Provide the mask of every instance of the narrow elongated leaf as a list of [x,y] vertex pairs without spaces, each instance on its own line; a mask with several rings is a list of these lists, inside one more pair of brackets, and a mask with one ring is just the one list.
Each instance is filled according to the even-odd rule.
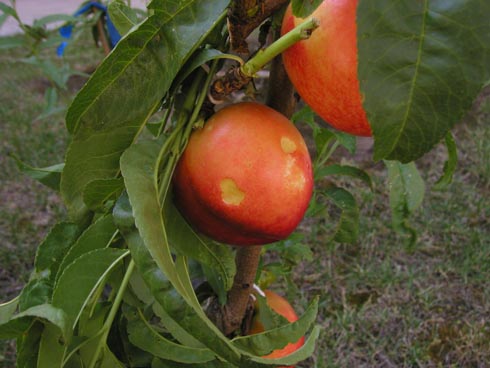
[[203,363],[209,361],[214,360],[215,356],[209,349],[203,348],[196,348],[184,346],[171,341],[159,334],[149,323],[139,311],[135,311],[133,319],[129,321],[127,326],[130,342],[141,349],[151,353],[157,357],[183,363]]
[[77,18],[71,15],[65,14],[51,14],[35,20],[34,19],[33,26],[34,27],[42,27],[55,22],[76,22]]
[[[225,359],[232,362],[238,362],[239,354],[229,341],[207,318],[190,306],[174,288],[167,275],[163,273],[151,255],[138,231],[134,226],[134,219],[132,214],[137,212],[129,205],[127,197],[121,196],[114,209],[114,216],[117,225],[128,243],[134,261],[139,272],[160,305],[162,310],[172,321],[165,326],[182,342],[184,341],[194,347],[196,340]],[[148,200],[149,206],[155,206],[155,202]],[[150,193],[146,192],[145,196],[151,195],[152,188]],[[149,218],[152,223],[156,220]],[[161,323],[166,324],[165,318]],[[132,180],[136,180],[135,176]]]
[[215,360],[210,362],[194,364],[187,364],[160,359],[155,357],[152,362],[151,368],[236,368],[236,366],[229,363],[218,360]]
[[108,247],[117,230],[113,220],[112,215],[109,214],[100,218],[86,229],[80,236],[69,250],[61,262],[56,278],[58,280],[63,271],[74,261],[82,255],[94,250]]
[[277,349],[282,348],[288,344],[295,342],[305,335],[315,321],[318,310],[318,296],[311,303],[303,315],[295,322],[284,324],[274,329],[265,331],[261,333],[237,338],[232,341],[238,347],[252,354],[260,356],[268,354]]
[[44,328],[40,342],[37,364],[37,368],[60,368],[63,366],[63,362],[67,346],[66,343],[60,331],[56,326],[49,324]]
[[105,179],[95,180],[88,183],[84,189],[83,194],[83,200],[86,205],[90,210],[95,211],[104,209],[104,204],[109,201],[113,201],[115,202],[124,189],[124,186],[122,178],[116,178],[114,179]]
[[449,131],[446,136],[445,141],[448,153],[448,157],[446,162],[445,162],[443,170],[443,174],[438,180],[435,184],[433,188],[435,190],[442,190],[446,188],[452,182],[453,176],[457,166],[458,160],[457,147],[452,135]]
[[114,0],[109,3],[108,8],[109,17],[120,34],[124,36],[130,29],[138,24],[138,17],[136,11],[128,6],[124,1],[120,0]]
[[[290,354],[285,357],[276,359],[257,358],[257,357],[250,358],[250,361],[253,363],[278,366],[293,365],[297,363],[306,359],[312,355],[314,351],[316,342],[319,336],[321,328],[318,324],[312,330],[311,334],[308,337],[302,347]],[[248,366],[252,367],[255,365],[247,364]],[[246,366],[245,360],[242,364]]]
[[0,40],[0,50],[5,50],[18,47],[22,47],[26,45],[26,38],[23,36],[12,36],[8,37],[1,37]]
[[490,11],[490,2],[481,0],[458,0],[412,1],[368,0],[359,2],[357,11],[358,17],[359,79],[364,98],[364,105],[375,137],[374,156],[376,160],[383,158],[405,162],[412,161],[427,152],[444,137],[451,127],[460,120],[469,109],[483,85],[490,78],[490,25],[488,18]]
[[16,350],[17,355],[16,366],[18,368],[33,368],[37,366],[37,362],[39,346],[42,333],[44,326],[42,322],[36,321],[31,326],[26,332],[16,339]]
[[37,273],[47,272],[50,277],[54,278],[57,272],[60,263],[70,247],[74,244],[80,233],[79,227],[72,223],[62,222],[55,225],[38,248],[34,264]]
[[28,330],[33,323],[37,320],[56,326],[61,332],[64,337],[69,336],[70,332],[70,327],[67,323],[66,315],[64,311],[49,304],[44,304],[35,306],[12,317],[7,323],[0,325],[0,339],[9,339],[18,337]]
[[17,13],[14,8],[2,2],[0,4],[0,11],[4,12],[3,13],[13,17],[18,21],[20,22],[20,20]]
[[72,218],[83,218],[87,211],[82,196],[85,185],[93,180],[113,178],[119,170],[119,158],[122,153],[134,140],[167,91],[182,65],[205,37],[209,29],[215,25],[229,2],[224,0],[216,0],[211,3],[194,0],[186,0],[177,2],[156,2],[154,8],[155,13],[141,24],[137,29],[119,42],[116,47],[104,61],[75,99],[68,111],[66,119],[68,129],[74,136],[66,154],[66,164],[61,181],[61,192]]
[[165,223],[168,230],[169,240],[171,246],[178,253],[194,259],[217,272],[225,290],[229,290],[233,284],[233,280],[236,270],[234,254],[230,246],[216,243],[197,234],[184,219],[171,201],[167,201],[165,208]]
[[38,181],[52,189],[58,191],[60,185],[61,173],[64,167],[64,163],[53,165],[48,167],[40,168],[33,167],[23,162],[17,157],[15,155],[11,155],[15,160],[19,169],[25,174],[34,179]]
[[425,193],[425,184],[418,171],[414,163],[404,164],[394,161],[385,161],[388,171],[388,186],[390,189],[390,205],[392,212],[392,223],[395,230],[400,233],[408,233],[410,236],[409,245],[414,245],[416,238],[416,232],[409,224],[408,220],[411,214],[422,204]]
[[60,276],[55,286],[53,293],[52,302],[53,306],[60,308],[66,313],[67,318],[67,322],[70,328],[74,327],[79,317],[82,310],[91,294],[104,278],[120,260],[126,256],[128,252],[124,250],[109,248],[104,248],[92,251],[81,256],[67,267]]
[[7,322],[12,316],[15,312],[19,303],[19,297],[17,297],[7,302],[3,303],[0,304],[0,325],[1,325]]
[[133,212],[135,223],[144,242],[152,257],[162,271],[179,293],[190,301],[190,296],[184,287],[177,273],[170,249],[167,234],[161,209],[163,204],[159,201],[159,189],[154,178],[157,160],[160,148],[157,142],[149,141],[131,146],[121,157],[121,170],[126,186],[129,199]]
[[274,311],[268,304],[267,300],[263,295],[257,294],[256,296],[255,294],[257,306],[254,312],[254,318],[258,318],[263,327],[265,331],[274,329],[289,324],[288,320],[283,316]]
[[353,243],[357,241],[359,230],[359,210],[355,198],[345,189],[337,187],[331,187],[324,190],[322,193],[332,200],[335,205],[342,210],[342,213],[335,233],[334,240],[344,243]]
[[53,283],[49,278],[48,275],[44,274],[40,277],[31,279],[28,283],[23,289],[19,297],[19,311],[21,312],[26,310],[37,305],[49,303],[51,299]]
[[334,164],[318,169],[315,173],[315,177],[318,179],[328,175],[343,175],[351,177],[362,180],[366,184],[372,189],[372,184],[371,177],[364,171],[358,168],[351,166],[345,165]]

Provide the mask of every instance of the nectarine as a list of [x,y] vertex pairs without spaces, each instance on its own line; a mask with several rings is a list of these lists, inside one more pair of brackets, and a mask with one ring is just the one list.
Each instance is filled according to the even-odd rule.
[[[324,0],[311,16],[319,20],[320,25],[312,34],[310,38],[295,44],[283,53],[283,59],[288,76],[301,97],[321,118],[334,127],[354,135],[368,136],[372,134],[365,112],[363,108],[357,70],[358,62],[356,12],[358,0]],[[293,16],[290,4],[285,14],[282,25],[282,34],[286,33],[305,20]]]
[[191,225],[204,234],[218,241],[235,245],[257,245],[269,243],[286,238],[297,226],[306,211],[312,192],[313,182],[311,160],[305,143],[301,134],[287,118],[267,106],[252,102],[244,102],[225,107],[212,116],[202,128],[192,133],[189,142],[178,163],[173,179],[176,206]]

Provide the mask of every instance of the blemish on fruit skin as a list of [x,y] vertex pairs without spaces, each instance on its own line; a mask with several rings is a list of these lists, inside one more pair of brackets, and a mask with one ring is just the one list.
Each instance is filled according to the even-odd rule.
[[296,166],[296,161],[294,157],[290,155],[287,159],[285,171],[284,175],[286,178],[289,186],[301,190],[305,187],[306,181],[305,177],[301,171]]
[[220,185],[221,193],[221,197],[224,203],[230,205],[234,205],[238,206],[243,201],[245,197],[245,193],[239,189],[237,185],[233,179],[229,178],[224,178],[226,179],[221,180]]
[[287,154],[288,154],[292,153],[296,151],[297,147],[294,141],[287,137],[283,136],[282,138],[281,136],[281,147],[283,151]]

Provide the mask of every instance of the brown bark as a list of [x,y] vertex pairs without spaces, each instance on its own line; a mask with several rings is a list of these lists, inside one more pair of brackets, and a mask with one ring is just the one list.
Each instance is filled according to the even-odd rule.
[[251,315],[253,311],[253,300],[251,296],[258,266],[262,246],[244,246],[237,249],[236,260],[237,272],[235,276],[233,285],[231,289],[228,293],[227,303],[221,308],[215,303],[212,308],[208,313],[219,329],[226,335],[232,335],[239,330],[242,334],[247,332],[247,326],[244,326],[244,320],[247,315]]
[[[212,302],[207,311],[209,317],[225,335],[230,336],[238,331],[242,334],[247,334],[250,326],[254,307],[253,300],[251,296],[260,258],[262,246],[246,246],[237,248],[236,263],[237,271],[232,288],[228,292],[227,303],[223,306],[219,305],[217,299]],[[267,104],[287,117],[290,118],[294,111],[296,101],[294,97],[294,89],[285,71],[281,56],[277,56],[271,66],[271,70],[267,100]],[[236,15],[253,4],[268,4],[270,11],[267,17],[274,11],[284,5],[287,1],[280,0],[276,1],[234,1],[230,11]],[[217,85],[218,92],[225,91],[225,94],[218,94],[212,97],[222,98],[238,85],[234,85],[236,75],[230,72],[230,79],[221,84]],[[244,42],[247,27],[242,27],[235,42],[240,39]],[[279,37],[279,30],[275,31],[274,38]],[[238,78],[238,84],[248,82]],[[252,30],[258,26],[261,22],[253,25]]]
[[256,29],[262,22],[288,2],[290,0],[236,0],[232,2],[228,15],[228,25],[230,37],[231,48],[238,53],[247,54],[249,53],[248,46],[246,39],[254,29]]
[[[110,48],[109,42],[107,38],[105,28],[104,26],[103,15],[101,14],[98,19],[96,24],[98,36],[105,54],[106,55],[108,55],[111,51],[111,46]],[[96,12],[95,7],[92,11]]]
[[289,118],[293,115],[297,101],[294,94],[294,88],[287,75],[282,59],[281,55],[278,55],[272,62],[269,80],[269,87],[266,101],[267,105]]

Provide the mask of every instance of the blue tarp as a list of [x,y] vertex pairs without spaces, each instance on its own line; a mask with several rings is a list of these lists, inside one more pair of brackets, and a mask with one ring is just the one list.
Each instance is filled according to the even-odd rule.
[[[111,20],[108,14],[106,6],[96,1],[89,1],[75,12],[73,16],[79,16],[91,11],[92,8],[94,7],[101,10],[106,16],[106,22],[110,45],[113,48],[121,38],[121,36],[118,32]],[[72,32],[74,25],[70,24],[60,28],[59,31],[60,35],[67,40],[71,38]],[[57,55],[61,57],[63,54],[65,49],[68,44],[68,41],[64,41],[57,47]]]

